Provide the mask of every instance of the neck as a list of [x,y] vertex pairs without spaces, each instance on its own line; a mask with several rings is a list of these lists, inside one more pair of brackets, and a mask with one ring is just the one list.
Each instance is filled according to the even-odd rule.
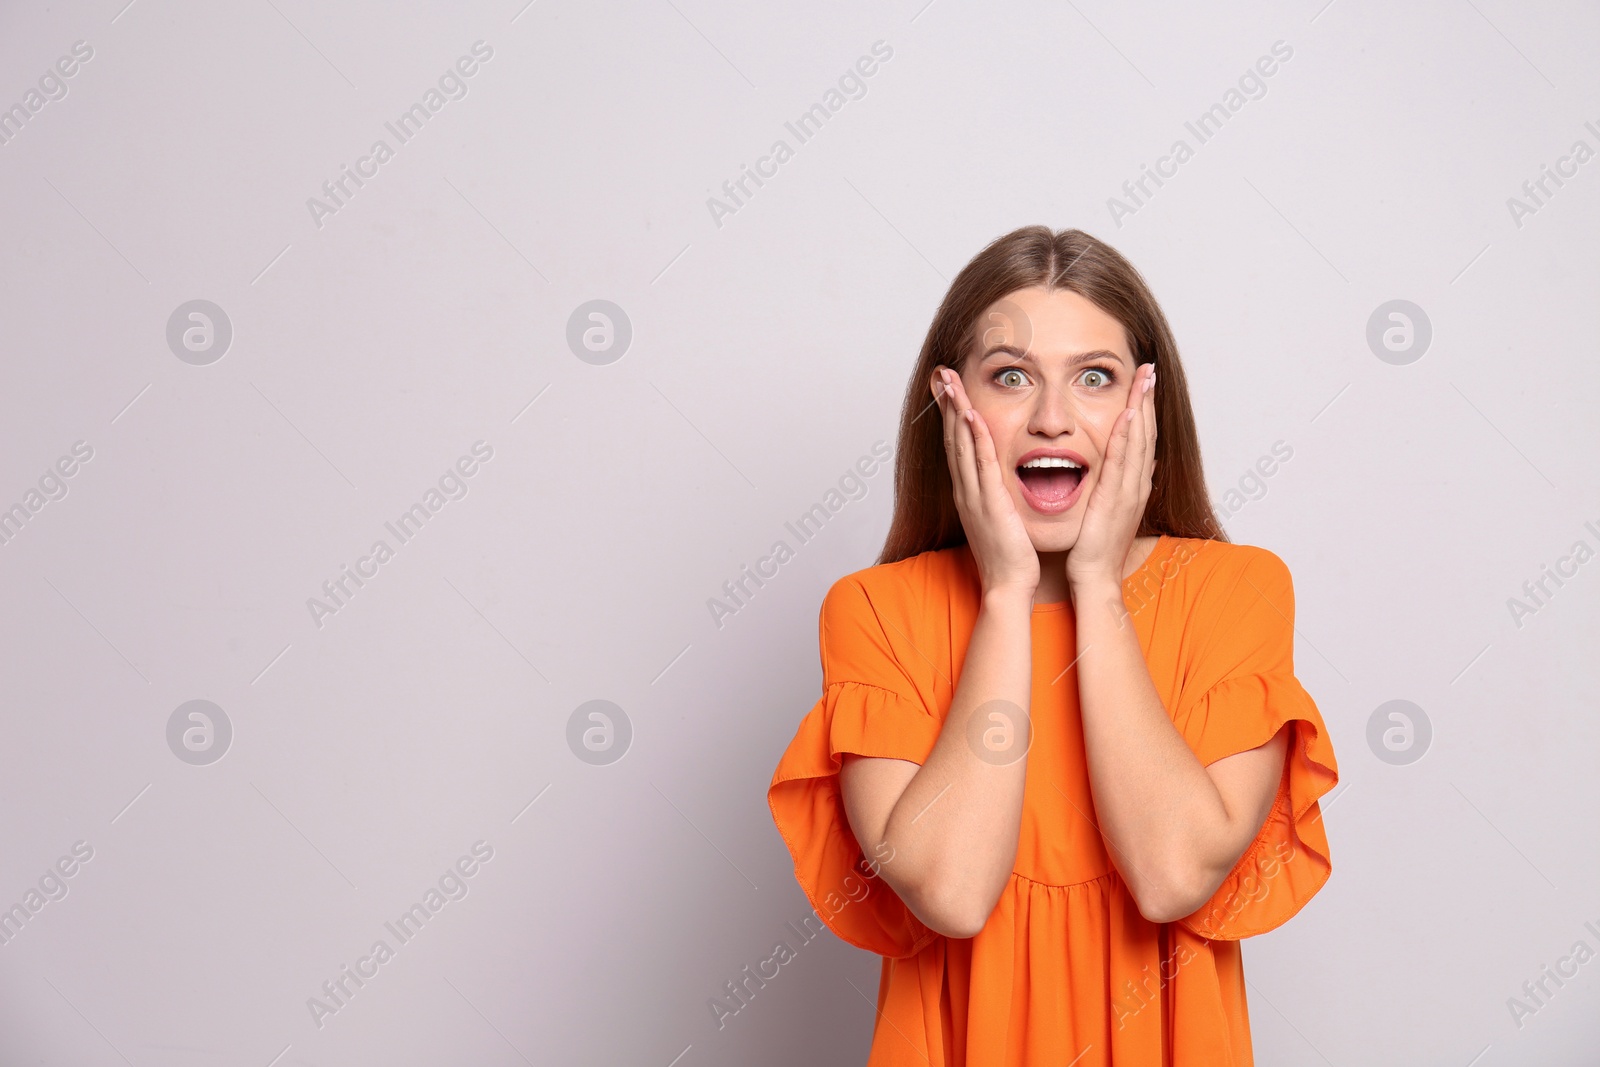
[[1066,601],[1070,598],[1066,570],[1067,550],[1053,552],[1039,552],[1040,580],[1034,594],[1033,603],[1037,605],[1058,603]]
[[[1039,605],[1060,603],[1072,599],[1065,567],[1070,550],[1038,552],[1040,568],[1040,580],[1034,594],[1033,603]],[[1135,537],[1130,545],[1121,576],[1124,580],[1141,566],[1153,550],[1159,539],[1157,535]]]

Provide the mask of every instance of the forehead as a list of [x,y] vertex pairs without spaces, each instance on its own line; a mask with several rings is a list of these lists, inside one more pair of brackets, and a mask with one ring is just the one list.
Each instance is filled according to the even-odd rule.
[[1042,362],[1066,359],[1088,352],[1109,353],[1130,364],[1133,358],[1124,327],[1115,318],[1078,293],[1060,289],[1047,292],[1040,287],[1018,290],[993,303],[981,314],[975,328],[974,355],[982,357],[999,347],[1016,351],[1000,354],[1010,359],[1023,352]]

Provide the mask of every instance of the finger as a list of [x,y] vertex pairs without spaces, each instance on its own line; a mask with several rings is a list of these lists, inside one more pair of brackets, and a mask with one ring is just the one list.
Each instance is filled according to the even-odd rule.
[[1147,419],[1142,405],[1132,408],[1132,417],[1129,421],[1125,446],[1125,461],[1123,469],[1123,487],[1128,501],[1136,500],[1140,491],[1147,461],[1146,434]]
[[962,394],[959,377],[950,368],[941,368],[946,391],[944,399],[947,414],[946,431],[947,448],[954,486],[958,494],[957,502],[970,508],[977,502],[979,494],[977,476],[973,458],[974,446],[970,425],[963,413]]
[[1155,464],[1156,447],[1159,431],[1155,402],[1157,374],[1155,365],[1151,363],[1149,373],[1149,379],[1151,386],[1146,394],[1144,406],[1146,421],[1146,452],[1141,483],[1141,493],[1147,498]]
[[961,439],[974,445],[968,451],[973,467],[973,485],[974,491],[980,485],[978,475],[978,438],[973,433],[973,424],[981,417],[966,393],[966,382],[962,382],[962,376],[950,370],[946,377],[950,388],[950,400],[955,403],[955,410],[960,418],[956,420],[966,428],[966,437]]
[[997,506],[1007,494],[1001,475],[994,439],[981,415],[969,407],[971,414],[971,429],[974,440],[974,456],[976,473],[980,491],[990,506]]
[[1124,443],[1122,474],[1121,482],[1124,492],[1135,493],[1143,462],[1142,447],[1144,432],[1142,416],[1147,393],[1145,386],[1149,365],[1141,364],[1137,369],[1128,399],[1128,409],[1124,416],[1127,421],[1126,439]]
[[1127,460],[1124,472],[1124,484],[1131,499],[1138,500],[1149,475],[1149,463],[1152,456],[1151,429],[1153,425],[1153,401],[1149,383],[1153,381],[1154,364],[1141,364],[1132,391],[1137,401],[1132,405],[1135,413],[1130,421]]
[[965,409],[971,407],[970,399],[965,391],[964,384],[959,374],[950,370],[948,379],[950,390],[959,409]]
[[1135,409],[1129,423],[1126,462],[1124,468],[1124,505],[1132,511],[1138,507],[1147,468],[1148,456],[1145,444],[1145,427],[1148,421],[1142,406]]
[[973,445],[972,450],[975,495],[972,499],[972,504],[986,516],[993,516],[1015,508],[1004,482],[995,441],[982,416],[971,403],[958,376],[955,383],[963,416],[967,419]]
[[944,368],[936,368],[931,388],[940,413],[942,438],[951,480],[953,494],[958,505],[962,502],[963,485],[961,481],[959,464],[956,455],[956,418],[953,401],[944,380]]
[[930,383],[930,390],[934,398],[933,403],[938,408],[941,425],[941,431],[948,457],[953,435],[953,423],[951,419],[949,392],[943,381],[943,368],[936,368]]
[[1106,475],[1115,484],[1120,484],[1125,472],[1128,457],[1130,418],[1136,412],[1136,408],[1128,407],[1119,412],[1113,425],[1106,444]]
[[1125,404],[1125,408],[1135,408],[1141,406],[1145,398],[1143,385],[1148,371],[1149,364],[1139,364],[1135,370]]

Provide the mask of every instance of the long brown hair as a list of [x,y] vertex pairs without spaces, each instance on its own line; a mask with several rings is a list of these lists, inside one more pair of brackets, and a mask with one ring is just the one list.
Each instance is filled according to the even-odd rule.
[[896,454],[894,515],[878,564],[897,562],[921,553],[967,543],[954,501],[941,418],[928,389],[934,369],[945,365],[958,372],[974,344],[980,315],[1002,298],[1022,288],[1066,289],[1081,295],[1124,325],[1136,365],[1154,361],[1161,381],[1155,397],[1158,432],[1151,492],[1136,535],[1166,534],[1176,537],[1228,540],[1212,508],[1204,481],[1199,444],[1182,364],[1169,325],[1141,274],[1114,248],[1076,228],[1054,232],[1042,225],[1022,227],[991,242],[961,270],[950,286],[933,319],[909,381],[902,409]]

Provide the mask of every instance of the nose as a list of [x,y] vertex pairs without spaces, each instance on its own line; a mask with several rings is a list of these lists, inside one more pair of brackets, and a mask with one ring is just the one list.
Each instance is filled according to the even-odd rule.
[[1067,436],[1073,433],[1078,417],[1073,398],[1055,383],[1049,383],[1035,393],[1035,402],[1028,426],[1029,433],[1045,437]]

